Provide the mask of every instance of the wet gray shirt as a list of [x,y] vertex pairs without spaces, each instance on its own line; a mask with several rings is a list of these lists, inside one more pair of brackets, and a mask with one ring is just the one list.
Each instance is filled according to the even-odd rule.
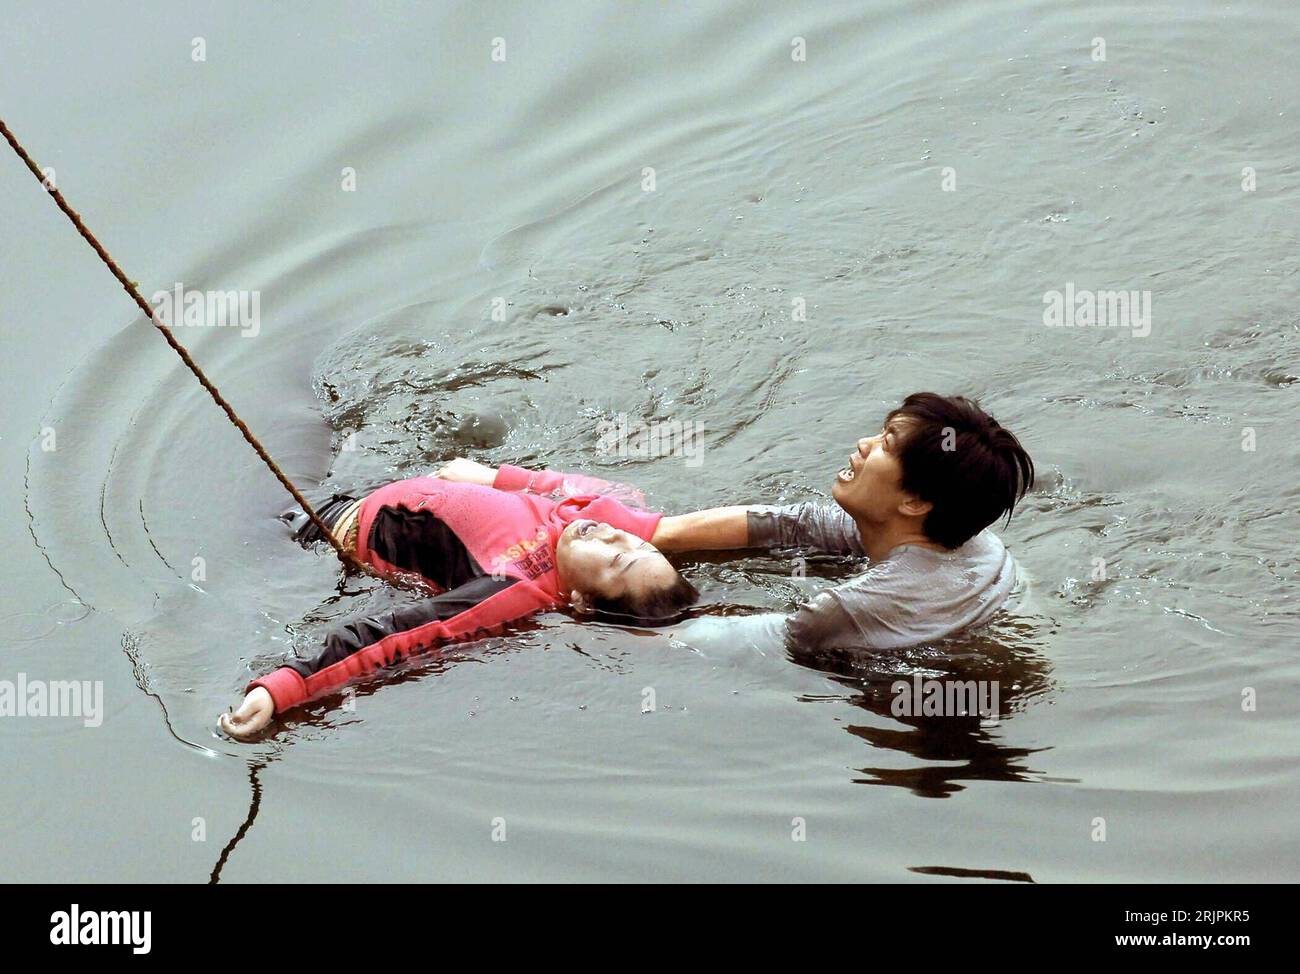
[[[927,643],[988,621],[1008,599],[1016,583],[1017,566],[999,538],[986,529],[956,550],[938,551],[915,545],[901,545],[853,579],[825,590],[797,609],[786,621],[786,639],[791,646],[807,651],[834,648],[888,649]],[[747,516],[750,546],[794,552],[866,556],[854,521],[836,505],[809,502],[791,506],[751,506]]]

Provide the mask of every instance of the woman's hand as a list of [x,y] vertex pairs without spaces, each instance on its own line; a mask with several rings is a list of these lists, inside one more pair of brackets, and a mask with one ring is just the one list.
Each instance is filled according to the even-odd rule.
[[218,728],[235,740],[245,741],[264,729],[270,722],[274,712],[274,705],[270,694],[265,688],[258,686],[248,693],[241,705],[233,714],[222,714],[218,720]]
[[496,477],[496,469],[466,458],[455,458],[440,468],[433,476],[451,481],[477,484],[485,486],[492,486]]

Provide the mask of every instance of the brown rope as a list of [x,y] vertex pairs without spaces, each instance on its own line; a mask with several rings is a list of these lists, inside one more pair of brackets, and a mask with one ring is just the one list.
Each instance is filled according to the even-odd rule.
[[159,319],[130,280],[69,205],[56,187],[47,184],[44,174],[1,118],[0,131],[22,160],[87,242],[91,246],[145,315],[153,324],[239,431],[335,550],[344,565],[358,571],[382,578],[375,570],[356,559],[342,546],[305,498],[285,475],[245,424],[174,336],[170,328]]

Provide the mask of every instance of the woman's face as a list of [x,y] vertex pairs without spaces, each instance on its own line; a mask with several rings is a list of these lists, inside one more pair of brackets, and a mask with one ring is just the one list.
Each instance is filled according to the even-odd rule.
[[556,547],[558,568],[566,586],[574,593],[613,599],[637,595],[668,587],[677,577],[677,571],[654,546],[630,533],[590,519],[578,519],[569,524],[561,534]]

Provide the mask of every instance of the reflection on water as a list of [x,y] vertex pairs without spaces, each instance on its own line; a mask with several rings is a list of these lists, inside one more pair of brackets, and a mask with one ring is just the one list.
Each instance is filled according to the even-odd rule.
[[[1004,614],[979,633],[953,640],[951,646],[875,653],[844,651],[811,655],[793,653],[799,663],[832,675],[835,682],[851,691],[846,700],[878,718],[869,724],[846,723],[845,730],[871,748],[903,753],[912,759],[907,767],[860,767],[857,783],[901,786],[919,797],[946,798],[963,789],[963,782],[982,780],[1024,782],[1042,780],[1043,768],[1028,765],[1030,755],[1051,749],[1050,745],[1028,748],[1007,744],[1002,733],[1005,723],[1050,692],[1050,663],[1038,653],[1041,642],[1032,619]],[[986,712],[924,714],[912,687],[929,685],[933,680],[947,701],[968,699]],[[901,714],[900,695],[907,694],[909,706]]]
[[963,879],[987,879],[1004,881],[1034,883],[1033,879],[1028,873],[1022,872],[991,869],[973,869],[954,867],[926,866],[924,867],[909,867],[909,871],[923,875],[932,875]]
[[254,824],[261,806],[262,796],[261,774],[269,762],[265,759],[256,759],[249,762],[248,769],[248,776],[251,792],[247,814],[235,833],[222,849],[209,877],[209,884],[214,885],[220,883],[221,874],[232,854]]

